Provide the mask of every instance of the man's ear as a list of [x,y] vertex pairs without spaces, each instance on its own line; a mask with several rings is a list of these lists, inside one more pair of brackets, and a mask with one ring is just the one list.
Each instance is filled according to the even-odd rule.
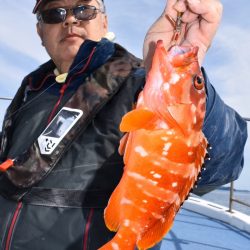
[[106,14],[103,16],[103,25],[104,33],[107,33],[108,31],[108,18]]
[[43,41],[43,34],[41,26],[41,23],[37,22],[36,26],[37,32],[37,33],[39,36],[40,37],[42,46],[44,46]]

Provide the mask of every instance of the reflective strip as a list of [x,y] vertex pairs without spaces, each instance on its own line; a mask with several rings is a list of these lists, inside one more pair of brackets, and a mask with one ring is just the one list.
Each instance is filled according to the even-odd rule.
[[5,250],[10,250],[10,245],[14,229],[14,228],[16,224],[16,222],[20,213],[20,211],[22,207],[22,203],[20,201],[17,205],[17,207],[14,213],[13,217],[11,221],[10,227],[8,231],[7,239],[6,241]]
[[92,208],[90,211],[89,215],[88,216],[87,222],[85,228],[84,236],[83,245],[83,250],[87,250],[88,248],[88,240],[90,227],[92,219],[94,213],[94,209]]

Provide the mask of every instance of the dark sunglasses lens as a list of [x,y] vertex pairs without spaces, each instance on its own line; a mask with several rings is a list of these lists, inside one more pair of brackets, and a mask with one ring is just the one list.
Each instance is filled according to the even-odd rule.
[[93,6],[77,6],[79,7],[75,7],[73,10],[74,15],[76,19],[85,21],[88,20],[94,19],[96,17],[97,11],[95,7]]
[[64,21],[66,16],[66,10],[62,8],[55,8],[57,9],[52,9],[46,10],[41,12],[41,16],[44,23],[50,24],[54,24],[59,23]]

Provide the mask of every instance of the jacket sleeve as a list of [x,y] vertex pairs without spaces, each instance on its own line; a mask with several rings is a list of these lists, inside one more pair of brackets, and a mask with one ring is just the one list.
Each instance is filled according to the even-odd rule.
[[234,110],[225,104],[218,95],[209,81],[204,69],[202,69],[205,78],[207,91],[207,106],[205,119],[203,129],[203,131],[207,139],[209,144],[212,148],[207,150],[210,158],[211,159],[205,161],[205,170],[202,171],[201,178],[197,183],[197,187],[192,192],[198,195],[202,195],[213,190],[238,178],[242,170],[244,162],[243,153],[245,144],[247,137],[247,125],[245,120]]

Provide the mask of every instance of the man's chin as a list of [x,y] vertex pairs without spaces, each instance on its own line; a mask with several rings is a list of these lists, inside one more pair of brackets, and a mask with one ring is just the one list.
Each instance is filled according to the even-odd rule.
[[62,57],[66,59],[68,58],[72,58],[74,59],[77,54],[82,43],[80,44],[70,44],[67,46],[65,46],[65,47],[62,51],[63,56]]

